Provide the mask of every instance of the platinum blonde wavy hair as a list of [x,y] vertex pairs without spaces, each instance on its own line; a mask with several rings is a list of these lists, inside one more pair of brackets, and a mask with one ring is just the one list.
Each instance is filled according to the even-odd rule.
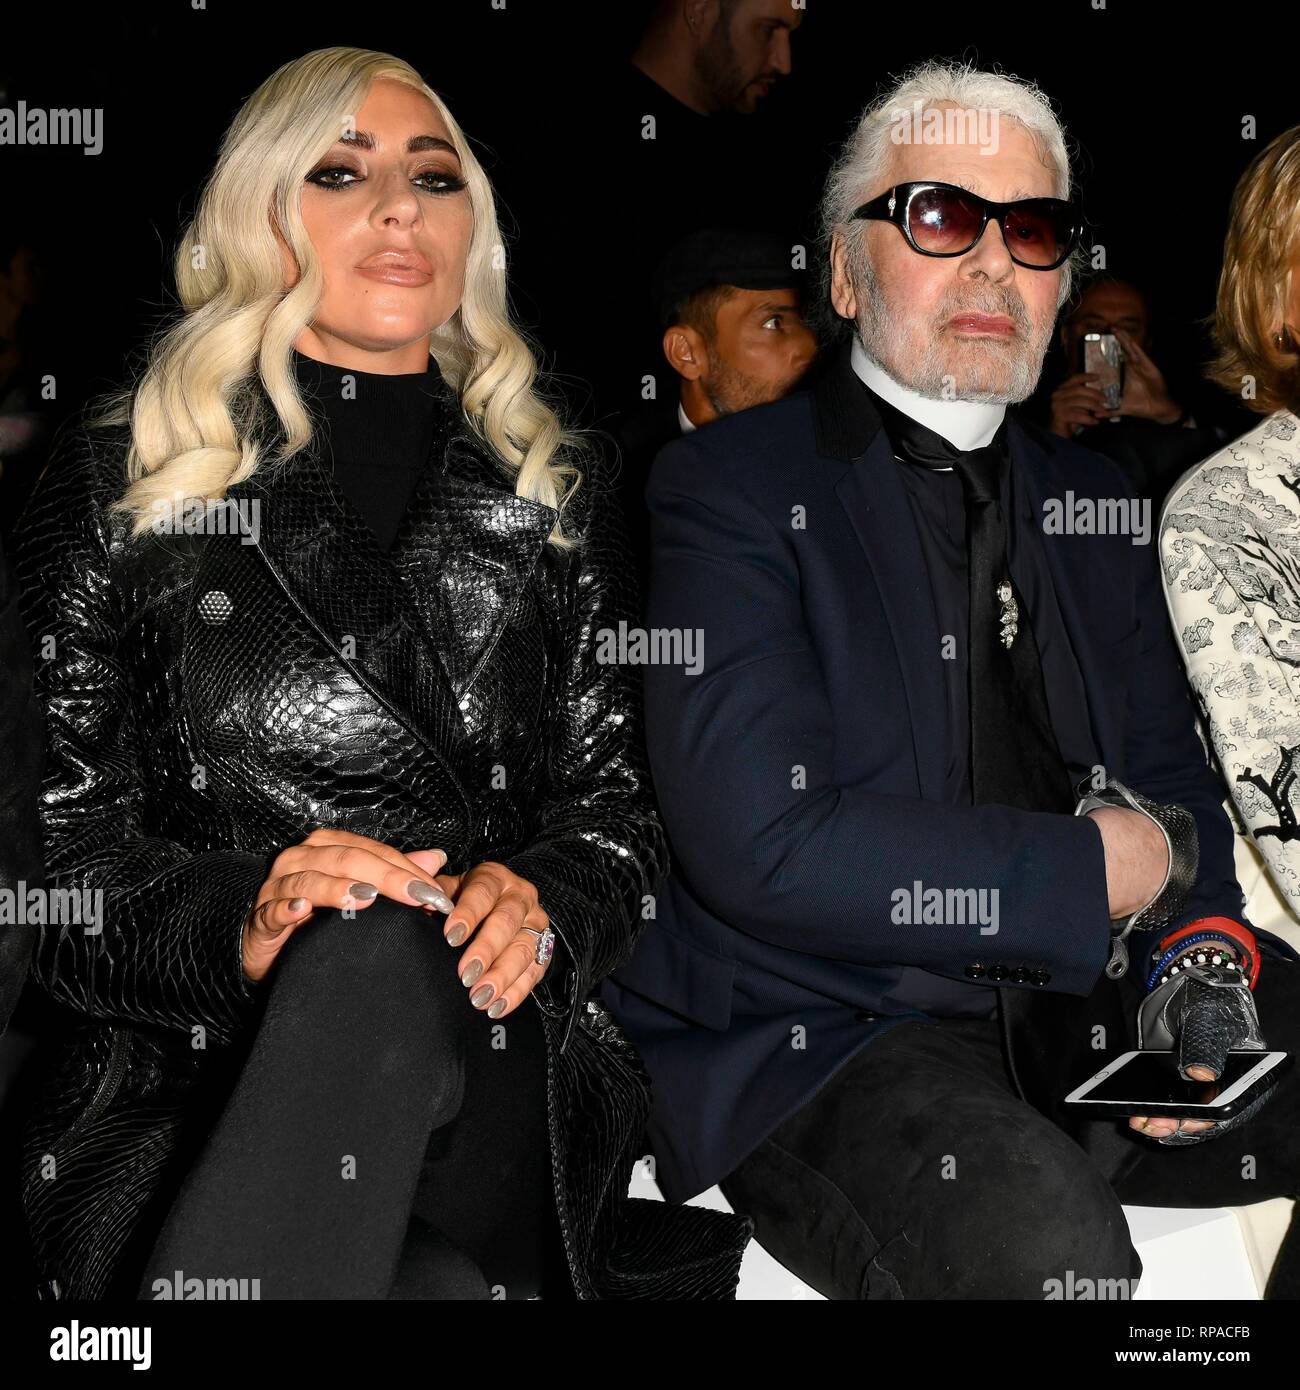
[[[890,163],[894,144],[890,134],[900,111],[925,110],[947,102],[970,110],[991,110],[1028,131],[1043,162],[1054,173],[1054,196],[1069,199],[1072,188],[1071,162],[1064,130],[1045,95],[1033,82],[959,63],[934,60],[917,65],[880,93],[859,118],[828,173],[820,208],[821,259],[821,304],[830,336],[848,335],[852,326],[830,309],[831,237],[839,230],[853,267],[866,263],[866,221],[849,221],[854,210],[866,201]],[[1079,246],[1062,267],[1058,308],[1069,298],[1075,274],[1082,270],[1086,256]]]
[[[582,480],[572,458],[586,447],[583,434],[568,430],[537,390],[537,358],[510,318],[494,193],[463,132],[441,99],[409,64],[388,54],[348,47],[315,50],[280,67],[247,99],[228,129],[194,217],[175,250],[174,275],[183,314],[150,345],[144,370],[132,385],[101,398],[102,408],[88,413],[88,427],[131,424],[127,487],[111,508],[131,515],[133,536],[148,530],[161,507],[182,498],[219,498],[263,465],[263,428],[272,424],[258,386],[263,386],[285,435],[275,462],[289,459],[310,442],[314,427],[300,397],[290,355],[294,342],[317,311],[323,289],[323,275],[300,213],[301,191],[306,177],[334,144],[378,77],[396,79],[427,95],[445,122],[468,185],[473,220],[462,302],[454,315],[432,335],[432,355],[474,430],[499,458],[518,495],[561,510]],[[296,257],[301,278],[288,292],[273,222]],[[549,539],[559,548],[571,546],[560,521]]]

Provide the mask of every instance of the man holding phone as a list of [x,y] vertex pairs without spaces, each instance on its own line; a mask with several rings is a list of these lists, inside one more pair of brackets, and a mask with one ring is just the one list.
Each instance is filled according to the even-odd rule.
[[[1070,374],[1054,391],[1051,400],[1051,429],[1065,438],[1117,415],[1148,420],[1160,425],[1183,425],[1190,416],[1170,394],[1164,376],[1149,354],[1151,343],[1151,316],[1146,297],[1136,285],[1107,276],[1090,283],[1060,328],[1060,342]],[[1092,373],[1087,368],[1084,356],[1084,339],[1091,334],[1114,336],[1124,358],[1123,392],[1118,410],[1107,409]]]
[[[1115,460],[1122,467],[1136,496],[1149,499],[1157,507],[1180,475],[1221,444],[1220,432],[1202,424],[1171,393],[1164,373],[1154,360],[1152,314],[1146,296],[1136,284],[1104,275],[1088,285],[1060,326],[1059,341],[1068,373],[1051,394],[1048,414],[1052,432]],[[1116,408],[1106,406],[1098,373],[1087,358],[1088,338],[1111,339],[1120,359],[1120,398]]]
[[[651,470],[651,630],[705,632],[705,669],[646,666],[647,742],[674,863],[652,926],[604,991],[655,1082],[650,1134],[660,1189],[676,1202],[717,1184],[785,1267],[830,1298],[1041,1298],[1055,1280],[1138,1275],[1120,1200],[1176,1206],[1251,1201],[1300,1189],[1300,1104],[1285,1086],[1262,1109],[1215,1126],[1138,1113],[1127,1126],[1078,1118],[1061,1103],[1080,1081],[1132,1048],[1139,1005],[1149,997],[1185,1077],[1223,1072],[1229,1052],[1267,1042],[1281,1051],[1300,1045],[1300,975],[1292,948],[1245,923],[1222,792],[1200,745],[1150,546],[1116,525],[1050,528],[1045,519],[1066,494],[1121,523],[1129,490],[1113,463],[1007,414],[1035,388],[1080,234],[1063,134],[1044,96],[1028,84],[959,66],[925,64],[866,111],[832,171],[823,202],[828,299],[845,333],[817,384],[669,443]],[[896,114],[933,114],[953,138],[909,142]],[[995,147],[969,142],[967,114],[997,114]],[[1244,1187],[1236,1134],[1255,1156],[1261,1180]]]

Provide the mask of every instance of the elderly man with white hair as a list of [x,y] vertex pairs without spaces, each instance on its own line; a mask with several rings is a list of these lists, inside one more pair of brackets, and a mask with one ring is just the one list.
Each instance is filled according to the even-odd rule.
[[[1008,412],[1035,388],[1082,232],[1063,133],[1045,97],[1030,84],[967,67],[927,63],[866,110],[830,175],[824,196],[825,294],[844,339],[814,387],[670,443],[652,466],[649,628],[700,634],[703,664],[646,666],[649,750],[674,867],[631,961],[607,982],[604,995],[650,1069],[656,1100],[648,1134],[664,1195],[682,1202],[717,1182],[769,1251],[829,1298],[1042,1297],[1141,1275],[1119,1203],[1216,1205],[1296,1192],[1297,1100],[1284,1086],[1216,1126],[1188,1119],[1075,1120],[1063,1096],[1138,1040],[1173,1051],[1183,1079],[1213,1081],[1233,1050],[1290,1047],[1300,1028],[1294,951],[1245,922],[1220,784],[1205,762],[1144,524],[1115,465]],[[1243,1189],[1242,1145],[1259,1159],[1253,1182]]]

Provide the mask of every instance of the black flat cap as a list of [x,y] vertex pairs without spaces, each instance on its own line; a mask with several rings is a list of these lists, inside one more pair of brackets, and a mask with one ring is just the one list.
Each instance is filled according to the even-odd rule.
[[807,272],[791,268],[793,241],[774,232],[704,227],[682,239],[668,253],[653,273],[650,284],[651,301],[663,329],[672,324],[685,301],[700,291],[724,285],[747,289],[803,288]]

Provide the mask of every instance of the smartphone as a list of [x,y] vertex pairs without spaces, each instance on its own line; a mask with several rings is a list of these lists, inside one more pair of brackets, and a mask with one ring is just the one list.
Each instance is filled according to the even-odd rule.
[[1098,386],[1101,392],[1105,410],[1118,413],[1123,395],[1123,352],[1116,335],[1108,333],[1086,333],[1083,339],[1084,371],[1099,377]]
[[1176,1052],[1145,1050],[1124,1053],[1067,1095],[1064,1103],[1101,1116],[1162,1116],[1210,1120],[1229,1119],[1278,1082],[1293,1060],[1287,1052],[1233,1051],[1228,1054],[1222,1075],[1214,1082],[1188,1080],[1179,1073]]

